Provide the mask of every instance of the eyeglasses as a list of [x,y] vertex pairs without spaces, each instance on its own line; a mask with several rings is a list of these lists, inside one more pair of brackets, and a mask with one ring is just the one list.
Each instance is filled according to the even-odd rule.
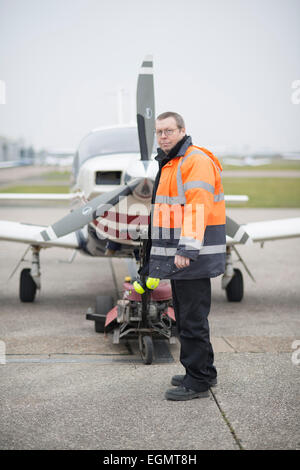
[[180,128],[175,128],[177,129],[171,129],[155,131],[156,136],[158,137],[162,137],[163,133],[164,134],[167,136],[171,136],[175,131],[179,129]]

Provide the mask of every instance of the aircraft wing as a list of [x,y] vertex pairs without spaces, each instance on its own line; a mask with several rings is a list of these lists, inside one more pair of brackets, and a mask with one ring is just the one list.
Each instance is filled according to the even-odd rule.
[[[296,237],[300,237],[300,217],[295,218],[281,219],[275,220],[255,222],[246,224],[240,226],[243,230],[245,232],[249,235],[249,239],[253,242],[260,242],[271,241]],[[231,245],[235,244],[242,243],[242,240],[238,240],[237,237],[231,237],[227,236],[227,244]]]
[[43,226],[0,220],[0,240],[19,242],[42,247],[44,248],[51,247],[71,248],[72,249],[80,248],[83,237],[83,232],[79,231],[70,233],[58,239],[47,241],[41,240],[40,233],[48,227]]
[[249,198],[247,195],[226,195],[224,196],[225,202],[235,203],[244,202],[248,202]]
[[250,223],[243,226],[245,230],[249,235],[254,242],[260,242],[267,241],[290,238],[299,237],[300,235],[300,217],[296,218],[280,219],[277,220],[265,221]]

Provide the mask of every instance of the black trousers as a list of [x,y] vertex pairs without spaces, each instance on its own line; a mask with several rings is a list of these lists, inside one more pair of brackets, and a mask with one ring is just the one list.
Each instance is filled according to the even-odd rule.
[[171,280],[173,303],[177,327],[181,346],[180,357],[180,361],[187,371],[183,383],[184,386],[196,391],[203,391],[209,388],[208,380],[217,377],[217,371],[213,364],[214,360],[214,355],[210,339],[208,316],[211,304],[211,285],[210,278],[202,278],[204,279],[182,280]]

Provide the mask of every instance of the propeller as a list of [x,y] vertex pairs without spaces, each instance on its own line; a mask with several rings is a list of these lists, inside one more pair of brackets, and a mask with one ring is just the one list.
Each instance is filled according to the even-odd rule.
[[[252,244],[253,240],[245,230],[242,225],[240,225],[228,216],[226,216],[226,234],[230,237],[236,242],[242,244]],[[233,271],[232,262],[230,261],[231,270],[232,270],[231,274],[227,272],[228,266],[227,267],[224,275],[222,279],[222,287],[225,288],[228,284],[232,278],[234,273]],[[255,279],[251,273],[245,262],[242,258],[235,245],[233,245],[232,248],[238,256],[238,260],[242,263],[246,271],[253,281],[255,282]],[[230,259],[231,260],[231,256],[229,253]]]
[[141,67],[138,79],[137,88],[137,121],[139,141],[141,156],[141,160],[150,160],[152,152],[154,140],[155,116],[154,93],[153,68],[153,59],[151,55],[147,55],[144,60]]
[[230,237],[235,241],[242,244],[248,244],[252,243],[252,240],[248,233],[245,230],[242,225],[240,225],[228,216],[226,216],[226,234]]
[[129,196],[141,182],[143,178],[136,178],[135,180],[131,181],[126,185],[121,186],[115,190],[109,193],[104,193],[96,197],[81,207],[73,211],[40,233],[41,239],[43,241],[55,240],[56,239],[80,229],[98,217],[103,216],[105,212],[111,208],[111,205],[115,205],[119,202],[119,198]]

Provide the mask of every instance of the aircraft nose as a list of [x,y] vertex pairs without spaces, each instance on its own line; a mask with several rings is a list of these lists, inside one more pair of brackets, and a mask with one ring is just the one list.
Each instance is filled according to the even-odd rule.
[[133,193],[133,195],[139,199],[143,199],[143,200],[151,198],[153,189],[153,181],[147,178],[146,178],[142,180],[134,190]]
[[126,170],[124,178],[124,184],[128,183],[131,180],[137,178],[144,178],[150,181],[154,182],[158,169],[158,164],[155,160],[153,161],[144,161],[138,160],[131,164]]

